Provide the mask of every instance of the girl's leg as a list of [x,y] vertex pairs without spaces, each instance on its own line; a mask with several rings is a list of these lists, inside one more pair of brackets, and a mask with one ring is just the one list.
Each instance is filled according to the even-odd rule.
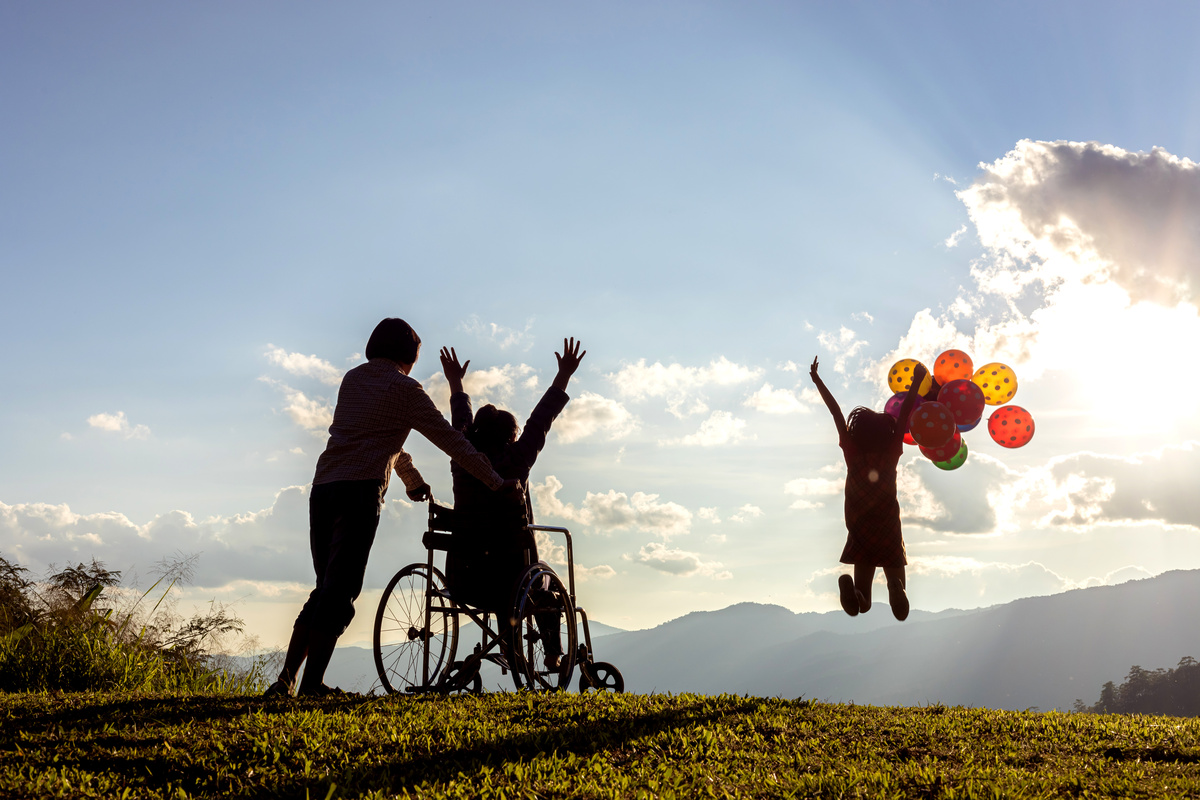
[[897,567],[884,567],[884,573],[887,580],[889,596],[889,602],[893,613],[897,620],[904,621],[909,613],[909,603],[906,593],[906,575],[904,566]]
[[872,584],[876,569],[874,566],[856,564],[854,571],[854,587],[858,593],[859,607],[860,612],[865,613],[872,607]]

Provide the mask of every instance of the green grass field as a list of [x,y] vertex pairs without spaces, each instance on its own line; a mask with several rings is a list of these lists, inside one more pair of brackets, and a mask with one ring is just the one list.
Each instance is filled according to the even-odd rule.
[[641,797],[1200,797],[1200,720],[1161,717],[1015,712],[941,707],[883,708],[730,696],[503,695],[417,699],[402,697],[269,702],[234,695],[1,694],[0,795],[16,797],[444,797],[467,798]]

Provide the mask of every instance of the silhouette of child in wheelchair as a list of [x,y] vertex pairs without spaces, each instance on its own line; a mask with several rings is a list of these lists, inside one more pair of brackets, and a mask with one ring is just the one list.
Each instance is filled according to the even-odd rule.
[[[388,691],[481,691],[481,662],[490,661],[511,672],[516,688],[553,689],[568,687],[576,663],[580,668],[580,692],[590,688],[623,691],[623,680],[614,666],[593,660],[586,613],[575,605],[572,544],[568,529],[534,525],[528,490],[518,495],[492,492],[473,475],[452,465],[455,507],[449,510],[430,500],[428,529],[423,539],[428,552],[427,563],[408,565],[395,576],[381,600],[376,620],[374,650],[381,682]],[[454,349],[440,351],[444,372],[451,389],[451,422],[490,461],[499,475],[526,483],[552,424],[569,399],[564,390],[586,352],[572,339],[565,340],[555,379],[519,433],[514,415],[487,404],[475,414],[461,384],[470,361],[460,364]],[[565,535],[568,564],[568,585],[538,556],[535,531]],[[460,618],[466,616],[481,630],[481,642],[467,658],[456,662]],[[445,575],[434,566],[434,552],[446,551]],[[585,644],[578,646],[576,614],[582,622]]]

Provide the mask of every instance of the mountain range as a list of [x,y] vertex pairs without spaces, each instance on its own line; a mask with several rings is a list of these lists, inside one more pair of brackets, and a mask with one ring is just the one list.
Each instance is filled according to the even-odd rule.
[[[887,605],[878,602],[869,613],[852,618],[842,612],[794,613],[781,606],[745,603],[710,612],[694,612],[646,630],[623,631],[592,622],[595,658],[615,664],[624,676],[627,692],[730,693],[884,705],[946,704],[1012,709],[1070,709],[1075,699],[1094,702],[1104,681],[1121,682],[1133,664],[1149,669],[1174,666],[1183,656],[1200,656],[1200,570],[1167,572],[1152,578],[1019,600],[981,609],[932,612],[913,611],[905,623],[895,621]],[[363,648],[338,648],[327,675],[329,683],[366,692],[377,682],[370,650]],[[486,675],[489,688],[511,688],[511,683],[497,675]]]

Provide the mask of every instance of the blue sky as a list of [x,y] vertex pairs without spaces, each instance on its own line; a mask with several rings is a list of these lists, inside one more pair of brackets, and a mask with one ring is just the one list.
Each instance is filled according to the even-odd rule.
[[[1190,4],[828,4],[758,3],[455,4],[117,6],[9,4],[0,17],[0,261],[9,300],[0,321],[0,552],[34,569],[92,555],[135,572],[173,550],[203,551],[194,599],[234,599],[264,641],[282,639],[308,577],[303,491],[322,445],[320,417],[380,317],[406,317],[427,343],[413,376],[437,393],[436,346],[453,345],[481,371],[477,394],[526,414],[553,374],[553,349],[572,334],[590,351],[571,390],[575,400],[535,470],[541,519],[576,529],[586,605],[598,620],[639,628],[694,610],[749,600],[828,610],[842,541],[836,443],[826,412],[812,406],[804,366],[818,353],[843,406],[883,403],[877,372],[903,354],[927,359],[958,336],[976,359],[1012,362],[1040,431],[1029,448],[1003,452],[978,431],[967,439],[980,457],[952,475],[933,475],[913,457],[904,501],[914,607],[971,606],[1200,563],[1199,516],[1184,490],[1126,508],[1125,489],[1155,472],[1190,470],[1196,401],[1187,378],[1167,411],[1131,411],[1122,380],[1096,377],[1106,362],[1161,378],[1170,362],[1140,361],[1197,332],[1188,278],[1200,270],[1192,158],[1200,158],[1200,61],[1191,42],[1200,11]],[[393,492],[352,638],[391,571],[419,555],[420,514]],[[1162,259],[1146,267],[1180,278],[1170,299],[1152,298],[1118,267],[1139,251]],[[414,436],[411,449],[439,496],[450,496],[445,460]],[[1074,249],[1033,226],[1035,218],[1081,231]],[[1149,242],[1148,208],[1167,221]]]

